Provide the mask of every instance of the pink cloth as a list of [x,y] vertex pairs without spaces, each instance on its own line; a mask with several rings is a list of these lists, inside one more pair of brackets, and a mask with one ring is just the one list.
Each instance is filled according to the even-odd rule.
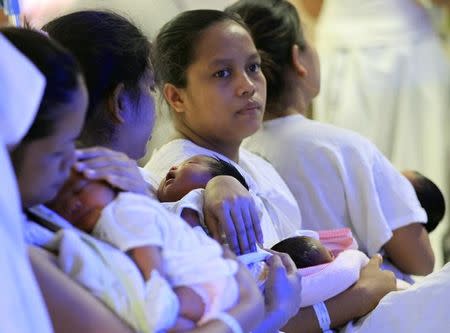
[[336,256],[341,252],[348,249],[358,250],[358,245],[352,234],[351,228],[341,228],[339,229],[318,231],[319,239],[323,245],[327,248],[332,251],[332,253]]

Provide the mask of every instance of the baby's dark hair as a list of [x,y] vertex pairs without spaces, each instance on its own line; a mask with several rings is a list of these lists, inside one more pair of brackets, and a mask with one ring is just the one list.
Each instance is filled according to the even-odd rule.
[[227,162],[216,156],[211,156],[209,160],[210,160],[209,164],[211,175],[214,177],[222,175],[225,175],[233,177],[239,181],[248,191],[249,187],[245,179],[235,166],[228,162]]
[[428,233],[432,232],[438,225],[444,216],[446,207],[444,198],[442,193],[436,184],[428,178],[416,171],[411,171],[412,177],[407,177],[413,186],[420,203],[423,208],[426,212],[428,218],[428,222],[424,226]]
[[271,249],[275,251],[285,253],[289,255],[294,262],[297,268],[303,268],[323,264],[329,262],[324,260],[317,242],[313,238],[305,236],[297,236],[285,239],[274,245]]

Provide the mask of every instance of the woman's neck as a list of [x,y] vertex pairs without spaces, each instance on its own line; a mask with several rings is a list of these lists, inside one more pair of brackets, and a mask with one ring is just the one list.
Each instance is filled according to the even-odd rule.
[[175,125],[176,132],[174,138],[175,139],[181,138],[189,140],[199,146],[219,153],[238,163],[239,161],[239,151],[240,145],[242,141],[236,142],[227,142],[216,140],[210,138],[206,138],[193,131],[185,126]]
[[291,97],[285,98],[281,100],[278,104],[274,105],[267,105],[266,110],[264,116],[264,121],[266,121],[284,117],[297,114],[306,115],[310,102],[306,100],[303,96],[291,94]]
[[285,73],[285,89],[281,94],[280,98],[274,103],[268,102],[264,116],[264,121],[280,118],[296,114],[306,115],[312,100],[315,96],[310,96],[308,92],[309,91],[308,86],[305,86],[301,79],[296,73],[291,70],[287,70]]

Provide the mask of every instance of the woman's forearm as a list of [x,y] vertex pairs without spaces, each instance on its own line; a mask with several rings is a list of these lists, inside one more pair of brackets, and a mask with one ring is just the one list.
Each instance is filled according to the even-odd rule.
[[[381,256],[377,255],[371,258],[369,262],[361,271],[359,280],[350,288],[338,295],[326,301],[325,304],[329,313],[331,322],[330,326],[333,328],[341,326],[352,320],[363,316],[373,310],[379,302],[388,292],[396,290],[395,276],[389,271],[381,271],[380,266],[382,261]],[[303,308],[294,316],[282,330],[288,333],[293,332],[299,333],[306,332],[321,332],[315,313],[312,307]]]
[[[325,302],[327,308],[331,319],[331,327],[337,327],[342,325],[353,319],[363,316],[358,311],[360,300],[358,296],[358,292],[350,289],[343,293]],[[321,332],[321,330],[315,313],[312,306],[304,308],[301,308],[297,315],[292,318],[282,330],[287,333],[293,332],[300,333],[308,333]]]
[[107,332],[112,333],[132,333],[131,328],[127,325],[98,300],[81,287],[62,272],[57,267],[53,257],[45,251],[39,248],[32,247],[29,251],[30,261],[50,315],[53,327],[55,332],[74,333],[82,332],[87,333]]
[[393,264],[402,271],[407,274],[424,275],[431,273],[434,266],[434,255],[428,235],[425,229],[421,223],[413,223],[399,228],[393,231],[393,237],[382,247]]
[[252,333],[275,333],[279,332],[280,328],[283,327],[286,322],[285,314],[279,311],[271,311],[273,312],[266,313],[266,314],[263,321],[259,324],[257,328],[252,331]]

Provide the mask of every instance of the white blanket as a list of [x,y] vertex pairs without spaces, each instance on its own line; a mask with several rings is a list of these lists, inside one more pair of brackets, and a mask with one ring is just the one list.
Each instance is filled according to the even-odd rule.
[[138,332],[155,332],[170,328],[174,324],[178,314],[179,308],[178,300],[167,281],[162,278],[157,272],[152,272],[151,278],[146,283],[134,263],[123,253],[115,248],[88,235],[74,230],[60,230],[47,245],[48,249],[58,250],[58,265],[65,273],[83,286],[103,302],[132,327]]

